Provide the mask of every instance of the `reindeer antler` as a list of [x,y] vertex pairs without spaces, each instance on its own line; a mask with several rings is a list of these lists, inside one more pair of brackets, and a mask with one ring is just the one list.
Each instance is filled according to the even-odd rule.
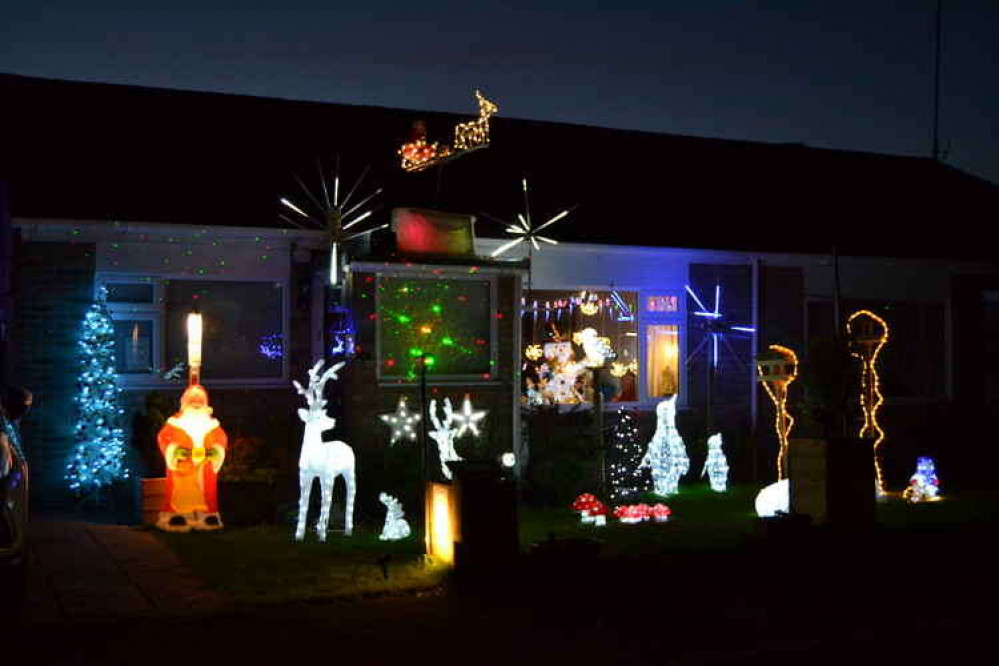
[[318,377],[319,371],[325,361],[321,358],[308,372],[309,384],[306,390],[297,380],[293,380],[293,384],[299,394],[304,396],[310,411],[319,411],[325,408],[327,401],[322,398],[325,383],[330,379],[338,380],[337,372],[346,364],[342,362],[333,365]]

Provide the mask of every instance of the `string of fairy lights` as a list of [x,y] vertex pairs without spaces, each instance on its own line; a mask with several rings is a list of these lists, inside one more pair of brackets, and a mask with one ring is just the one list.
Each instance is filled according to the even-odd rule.
[[129,471],[125,463],[125,437],[121,422],[124,412],[121,402],[122,392],[115,369],[114,325],[106,303],[107,290],[101,286],[97,299],[90,307],[85,316],[78,345],[80,369],[78,380],[78,393],[75,399],[77,418],[74,428],[75,448],[66,470],[66,476],[70,489],[80,492],[97,489],[119,479],[128,479]]
[[889,339],[889,327],[885,320],[869,310],[859,310],[849,317],[846,324],[847,335],[850,340],[850,354],[862,362],[860,401],[864,417],[864,422],[859,432],[859,437],[863,439],[873,439],[873,452],[877,489],[880,494],[887,493],[879,450],[885,438],[885,434],[877,419],[877,413],[884,401],[880,389],[880,380],[876,365],[878,357]]

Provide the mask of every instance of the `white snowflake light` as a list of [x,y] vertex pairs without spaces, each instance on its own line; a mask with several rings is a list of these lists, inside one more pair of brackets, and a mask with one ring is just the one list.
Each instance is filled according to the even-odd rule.
[[401,396],[395,413],[382,414],[378,416],[383,422],[391,428],[391,437],[390,444],[394,445],[398,441],[405,438],[415,442],[417,436],[416,429],[416,425],[421,418],[420,414],[416,414],[409,412],[406,398]]
[[505,231],[517,237],[502,245],[491,253],[490,257],[496,257],[504,253],[522,243],[527,243],[528,250],[540,250],[541,246],[538,241],[552,245],[558,245],[557,241],[547,236],[543,236],[538,233],[569,215],[572,209],[566,209],[558,213],[540,225],[535,227],[532,220],[529,199],[528,183],[527,178],[522,178],[522,188],[524,196],[525,208],[524,213],[517,214],[517,223],[501,220],[487,216],[507,226]]
[[406,538],[411,534],[410,526],[404,517],[404,513],[400,501],[394,497],[383,492],[379,496],[379,501],[386,506],[387,511],[385,521],[382,532],[379,536],[380,540],[398,540]]
[[319,478],[322,496],[321,513],[316,529],[320,541],[326,541],[332,495],[336,477],[342,475],[346,486],[345,535],[351,535],[353,526],[353,510],[355,491],[355,458],[352,448],[342,441],[323,442],[322,433],[335,427],[336,420],[326,413],[326,400],[322,397],[325,384],[330,378],[337,379],[337,371],[344,366],[343,361],[331,366],[320,377],[319,373],[324,362],[321,358],[309,371],[309,384],[306,390],[296,381],[292,382],[299,393],[305,397],[309,409],[298,409],[298,415],[305,424],[302,447],[299,463],[300,487],[299,512],[295,536],[298,541],[304,539],[306,520],[313,480]]
[[656,407],[657,421],[656,431],[638,468],[650,468],[652,475],[655,493],[664,496],[675,494],[678,490],[679,479],[689,470],[689,460],[684,443],[675,426],[675,395],[660,402]]
[[454,414],[453,420],[459,426],[454,437],[462,437],[466,432],[470,431],[472,435],[477,437],[480,433],[478,427],[478,423],[486,416],[487,411],[482,410],[478,411],[474,411],[470,400],[470,396],[466,394],[462,402],[461,412]]
[[279,199],[280,204],[297,214],[295,218],[279,213],[279,219],[300,228],[305,228],[301,222],[305,221],[326,231],[329,239],[331,255],[330,260],[330,285],[337,285],[340,280],[342,259],[341,246],[349,241],[388,227],[387,223],[362,231],[348,231],[372,215],[374,208],[361,211],[373,201],[383,190],[378,188],[370,194],[355,202],[353,196],[366,175],[368,168],[363,171],[344,197],[340,197],[340,183],[339,164],[330,189],[324,170],[320,163],[319,170],[321,188],[319,196],[313,194],[299,178],[295,177],[310,203],[308,210],[284,197]]

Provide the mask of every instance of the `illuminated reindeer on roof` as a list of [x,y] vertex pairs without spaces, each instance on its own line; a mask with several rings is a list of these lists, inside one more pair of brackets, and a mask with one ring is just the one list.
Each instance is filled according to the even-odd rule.
[[479,117],[474,120],[457,124],[454,129],[454,137],[453,146],[455,150],[470,150],[489,144],[489,118],[498,111],[497,105],[483,96],[480,91],[476,90],[475,95],[479,104]]
[[295,537],[299,541],[303,540],[310,496],[314,478],[319,477],[322,496],[321,513],[316,528],[320,541],[326,540],[332,494],[337,476],[342,475],[346,486],[345,535],[351,535],[353,526],[353,509],[355,493],[355,458],[352,448],[342,441],[322,442],[322,432],[334,428],[336,421],[326,413],[327,402],[323,397],[324,384],[330,379],[338,380],[337,371],[344,366],[343,362],[335,364],[319,375],[324,360],[319,360],[309,371],[309,384],[306,390],[296,381],[292,382],[299,393],[305,397],[309,409],[298,409],[298,415],[305,425],[301,454],[299,461],[300,489],[299,513]]

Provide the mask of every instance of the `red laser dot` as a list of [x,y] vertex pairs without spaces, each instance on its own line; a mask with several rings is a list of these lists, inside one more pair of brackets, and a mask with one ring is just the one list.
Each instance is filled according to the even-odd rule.
[[374,320],[377,318],[377,314],[376,313],[372,313],[368,315],[368,319],[370,320]]

